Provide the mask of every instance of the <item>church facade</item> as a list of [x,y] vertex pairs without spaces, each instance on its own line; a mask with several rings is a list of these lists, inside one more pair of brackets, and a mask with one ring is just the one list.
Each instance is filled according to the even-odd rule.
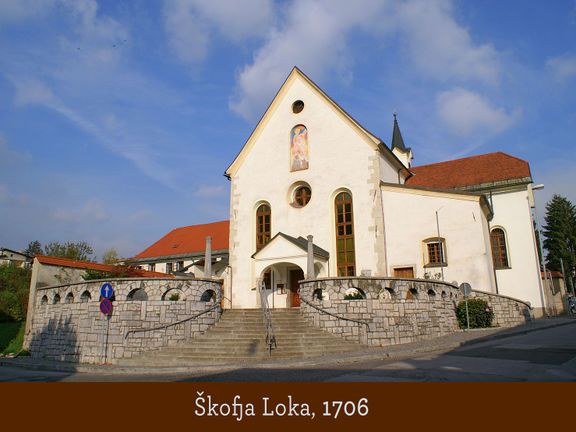
[[[458,285],[467,281],[473,289],[513,297],[531,303],[536,316],[541,315],[545,300],[541,284],[532,217],[532,180],[528,163],[503,153],[495,153],[419,167],[412,167],[412,150],[404,145],[396,119],[391,147],[365,129],[298,69],[294,68],[226,173],[231,183],[227,251],[220,245],[218,251],[225,264],[217,276],[223,278],[225,305],[234,308],[254,308],[260,305],[259,285],[265,287],[270,307],[299,306],[298,283],[301,279],[345,277],[389,277],[444,280]],[[169,261],[169,246],[155,256],[139,254],[135,258],[137,263]],[[201,249],[189,252],[199,261]],[[208,223],[201,232],[206,235],[211,227]],[[197,265],[197,276],[205,276]]]

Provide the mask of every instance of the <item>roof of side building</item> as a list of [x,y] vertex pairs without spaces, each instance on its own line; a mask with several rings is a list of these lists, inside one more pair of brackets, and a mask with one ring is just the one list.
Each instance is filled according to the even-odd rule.
[[[83,261],[49,256],[37,255],[34,258],[38,260],[41,264],[72,268],[87,269],[108,272],[112,272],[116,269],[115,265],[102,264],[93,262]],[[139,269],[135,269],[139,277],[174,277],[170,274],[160,273]]]
[[130,260],[178,255],[193,254],[203,253],[206,248],[206,236],[212,236],[212,251],[224,250],[228,250],[229,246],[229,221],[221,221],[212,223],[176,228],[134,257]]
[[521,179],[528,183],[532,181],[529,164],[525,161],[501,152],[487,154],[427,165],[411,167],[411,171],[416,174],[406,182],[410,185],[444,189],[496,183]]

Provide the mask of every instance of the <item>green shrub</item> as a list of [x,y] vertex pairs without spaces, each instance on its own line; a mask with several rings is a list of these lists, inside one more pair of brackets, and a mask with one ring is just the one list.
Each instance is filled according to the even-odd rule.
[[358,290],[356,290],[352,293],[350,293],[344,296],[344,299],[347,300],[364,300],[365,298],[363,294]]
[[9,263],[8,265],[0,265],[0,322],[21,321],[26,319],[31,273],[30,269],[18,267]]
[[170,301],[177,301],[181,298],[180,297],[179,293],[174,293],[170,295],[169,300]]
[[[471,299],[468,299],[468,311],[470,328],[484,328],[491,327],[494,318],[494,314],[492,309],[485,300],[475,298]],[[458,304],[456,312],[457,317],[460,328],[467,328],[466,311],[466,304],[464,300]]]
[[9,322],[0,324],[0,353],[5,354],[13,353],[14,354],[19,352],[22,347],[25,328],[25,322]]

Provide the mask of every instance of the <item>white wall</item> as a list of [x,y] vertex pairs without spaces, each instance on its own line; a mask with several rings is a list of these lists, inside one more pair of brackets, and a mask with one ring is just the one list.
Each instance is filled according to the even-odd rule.
[[424,278],[426,272],[433,273],[441,273],[441,267],[424,268],[427,250],[421,241],[437,236],[436,210],[440,209],[438,215],[440,237],[445,239],[447,264],[444,268],[444,280],[448,282],[469,282],[474,289],[490,292],[495,292],[491,253],[489,246],[487,222],[477,198],[473,200],[458,195],[436,194],[425,191],[417,192],[413,189],[396,187],[392,189],[383,187],[382,194],[389,274],[393,276],[393,267],[414,266],[414,277]]
[[529,190],[525,187],[519,190],[506,191],[492,194],[492,200],[494,211],[494,217],[490,224],[491,229],[498,227],[503,229],[505,233],[508,252],[509,269],[496,269],[498,293],[531,302],[532,307],[542,308],[542,301],[539,282],[538,259],[529,202]]
[[[334,198],[337,191],[343,188],[350,190],[353,196],[357,275],[365,269],[371,270],[373,275],[377,274],[378,256],[374,251],[376,232],[382,233],[382,228],[377,229],[372,213],[378,194],[378,183],[382,176],[388,181],[397,182],[397,171],[384,163],[381,165],[379,152],[371,145],[322,98],[316,93],[301,78],[296,78],[283,97],[235,175],[232,176],[231,207],[230,263],[233,269],[233,307],[256,307],[256,291],[251,291],[258,276],[254,270],[251,256],[255,251],[255,214],[257,203],[265,201],[270,204],[272,211],[272,237],[279,231],[295,237],[313,235],[315,244],[330,252],[329,271],[333,276],[336,272],[334,228]],[[310,164],[307,170],[290,172],[290,132],[298,123],[307,126]],[[307,207],[295,208],[289,205],[289,187],[297,181],[305,181],[311,186],[312,198]],[[304,110],[298,114],[292,113],[292,102],[302,100],[305,104]]]

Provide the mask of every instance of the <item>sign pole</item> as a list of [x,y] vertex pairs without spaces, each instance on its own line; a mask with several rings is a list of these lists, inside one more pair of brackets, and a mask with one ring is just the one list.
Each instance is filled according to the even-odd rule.
[[111,316],[112,315],[108,314],[106,316],[106,323],[107,321],[106,330],[105,342],[104,357],[104,364],[107,364],[108,341],[109,337],[109,328],[110,324],[109,324]]
[[469,317],[469,313],[467,301],[467,296],[465,293],[465,298],[466,312],[467,324],[467,328],[468,332],[470,330]]
[[470,328],[469,319],[468,300],[467,299],[468,295],[472,293],[472,288],[470,284],[465,282],[461,284],[459,288],[460,290],[463,294],[465,298],[466,315],[467,321],[467,329],[469,332]]
[[112,302],[114,294],[114,291],[112,287],[108,282],[102,285],[101,291],[101,295],[100,310],[105,317],[106,321],[105,329],[103,328],[104,333],[103,336],[103,364],[107,364],[108,343],[109,335],[110,320],[113,308]]

